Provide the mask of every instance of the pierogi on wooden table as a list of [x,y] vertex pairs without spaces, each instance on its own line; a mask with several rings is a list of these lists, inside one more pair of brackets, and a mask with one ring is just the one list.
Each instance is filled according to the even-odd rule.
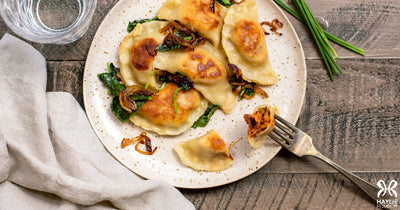
[[[272,69],[269,58],[263,30],[258,22],[257,7],[255,0],[246,0],[241,3],[227,7],[210,0],[167,0],[157,13],[158,20],[138,24],[131,33],[124,38],[119,51],[122,81],[127,86],[138,85],[158,91],[157,95],[146,102],[138,112],[130,117],[130,121],[146,130],[155,132],[161,135],[178,135],[191,128],[193,124],[204,112],[209,104],[217,105],[228,115],[238,101],[237,93],[233,93],[231,77],[238,72],[231,71],[228,64],[233,64],[240,68],[243,78],[249,83],[263,85],[271,85],[277,82],[277,76]],[[227,169],[233,162],[233,158],[227,152],[226,145],[216,132],[213,130],[203,136],[177,145],[175,149],[184,164],[197,170],[213,171]],[[193,49],[180,46],[176,49],[159,51],[156,48],[167,41],[167,30],[173,36],[180,36],[181,31],[171,33],[171,30],[164,29],[170,27],[169,23],[177,23],[186,29],[183,33],[198,34],[203,40],[195,45]],[[170,83],[166,85],[160,82],[156,71],[162,70],[174,74],[185,75],[193,84],[194,89],[182,90],[175,84]],[[213,142],[224,147],[215,149]],[[260,148],[260,143],[256,145],[251,145],[255,148]],[[194,39],[192,37],[182,39]],[[175,37],[169,38],[175,41]]]

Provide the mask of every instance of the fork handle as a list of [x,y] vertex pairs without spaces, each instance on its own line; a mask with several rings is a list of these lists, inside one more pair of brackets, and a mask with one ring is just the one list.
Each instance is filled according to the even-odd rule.
[[350,180],[356,185],[362,189],[369,197],[376,201],[379,199],[384,199],[385,197],[386,196],[382,196],[378,198],[378,192],[381,190],[375,185],[370,183],[356,175],[348,171],[328,158],[321,154],[321,153],[317,151],[307,155],[309,155],[315,157],[323,161],[335,169]]

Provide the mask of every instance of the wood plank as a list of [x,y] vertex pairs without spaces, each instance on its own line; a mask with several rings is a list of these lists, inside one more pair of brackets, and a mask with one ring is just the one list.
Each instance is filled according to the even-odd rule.
[[[399,58],[400,54],[400,35],[399,31],[400,25],[400,1],[394,0],[384,1],[362,0],[307,0],[306,2],[315,16],[321,18],[327,22],[329,26],[325,30],[338,37],[356,46],[360,47],[366,51],[366,57],[378,57]],[[311,34],[306,29],[304,25],[287,13],[286,13],[297,32],[302,44],[307,58],[319,58],[320,56],[316,46],[313,42]],[[334,44],[333,46],[341,58],[356,58],[360,56]],[[285,3],[293,8],[289,0],[281,0]]]
[[47,64],[47,84],[46,91],[59,91],[68,92],[72,94],[77,100],[84,109],[83,96],[83,77],[85,61],[69,61],[71,62],[48,61]]
[[[376,208],[376,202],[371,200],[361,191],[349,181],[339,174],[254,174],[249,177],[234,183],[216,188],[195,190],[180,189],[181,191],[189,200],[193,202],[197,209],[277,209],[372,209]],[[380,180],[384,180],[387,184],[390,180],[400,180],[400,173],[371,173],[367,174],[358,174],[372,183],[376,183]]]
[[[351,60],[345,59],[339,61],[339,65],[344,66],[345,72],[334,82],[329,82],[326,77],[321,76],[325,70],[321,68],[319,62],[308,62],[308,87],[306,104],[299,125],[314,137],[314,143],[323,153],[328,154],[334,159],[339,161],[352,170],[398,171],[400,167],[400,154],[398,150],[400,135],[400,91],[400,75],[398,69],[400,60]],[[366,164],[356,164],[361,162]]]

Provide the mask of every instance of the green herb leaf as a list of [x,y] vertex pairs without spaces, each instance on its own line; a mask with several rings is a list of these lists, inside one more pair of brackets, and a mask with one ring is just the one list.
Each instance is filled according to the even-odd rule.
[[184,37],[183,35],[183,39],[186,39],[184,40],[189,41],[193,39],[193,37],[189,35],[185,35]]
[[147,96],[135,94],[130,97],[135,101],[137,107],[138,108],[131,113],[130,113],[121,107],[118,96],[114,96],[112,101],[111,108],[111,109],[114,114],[120,121],[125,122],[141,108],[145,102],[153,97],[151,96]]
[[205,127],[208,123],[211,118],[215,112],[219,107],[218,105],[210,104],[207,108],[203,115],[192,125],[192,128],[203,127]]
[[114,96],[111,105],[111,110],[114,114],[120,121],[125,122],[128,120],[132,113],[130,113],[123,109],[121,105],[120,106],[119,98],[118,96]]
[[122,108],[120,104],[119,97],[121,91],[125,90],[126,87],[117,79],[116,75],[119,74],[120,69],[115,67],[112,62],[107,64],[107,65],[110,72],[108,73],[104,73],[98,74],[98,76],[103,83],[110,89],[110,94],[114,96],[113,97],[112,102],[110,108],[113,113],[120,121],[125,122],[142,107],[145,102],[152,99],[152,98],[151,94],[150,96],[135,94],[131,96],[131,99],[135,101],[137,108],[136,110],[131,113]]
[[179,88],[184,89],[186,91],[187,91],[193,88],[193,84],[191,82],[190,84],[182,82],[182,83],[177,84]]
[[242,90],[241,90],[239,94],[240,98],[243,99],[243,96],[248,95],[246,96],[252,97],[254,95],[255,91],[254,89],[250,88],[246,88]]
[[157,53],[158,52],[164,52],[172,50],[179,49],[181,46],[182,48],[182,45],[177,43],[173,43],[170,45],[164,43],[160,45],[156,48]]
[[115,67],[113,63],[111,62],[109,63],[107,63],[108,70],[113,73],[116,74],[118,74],[120,72],[120,68]]
[[119,96],[120,91],[124,90],[125,89],[125,85],[124,85],[118,80],[116,76],[119,72],[119,68],[115,68],[115,67],[112,63],[108,63],[108,68],[110,72],[108,73],[102,73],[98,74],[99,79],[110,89],[110,94],[115,96]]
[[217,2],[226,7],[233,5],[233,4],[234,3],[229,0],[217,0]]
[[178,92],[183,88],[179,87],[175,90],[173,98],[173,102],[175,111],[175,113],[178,113],[177,101],[175,100],[177,100],[177,96]]
[[137,24],[141,23],[140,24],[147,22],[158,20],[161,20],[157,17],[153,17],[155,18],[150,18],[135,20],[131,22],[131,20],[128,24],[127,31],[130,32],[134,30],[134,29],[137,25]]

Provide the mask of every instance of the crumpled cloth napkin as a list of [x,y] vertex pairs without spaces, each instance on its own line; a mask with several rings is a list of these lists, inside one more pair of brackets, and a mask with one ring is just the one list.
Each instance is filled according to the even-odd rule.
[[46,64],[44,57],[30,45],[6,33],[0,41],[0,190],[0,209],[108,209],[112,208],[125,209],[194,209],[193,205],[175,188],[165,182],[153,180],[145,180],[124,167],[108,153],[97,138],[88,121],[85,113],[72,95],[64,92],[45,92],[47,79]]

